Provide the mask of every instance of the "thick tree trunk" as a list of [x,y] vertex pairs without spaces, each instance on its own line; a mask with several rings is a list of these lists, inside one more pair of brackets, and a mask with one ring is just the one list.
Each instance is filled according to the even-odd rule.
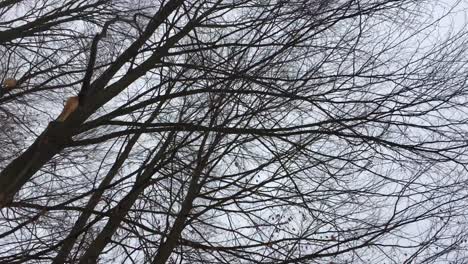
[[13,197],[30,178],[47,162],[55,155],[58,153],[70,142],[72,133],[70,128],[67,128],[66,123],[56,122],[51,122],[47,128],[25,152],[9,164],[0,174],[0,205],[4,206],[10,202]]
[[171,0],[157,12],[151,22],[140,37],[93,83],[90,92],[93,93],[92,97],[78,114],[73,113],[70,119],[65,122],[51,122],[49,126],[35,142],[32,146],[27,149],[24,153],[10,163],[0,174],[0,208],[12,201],[13,197],[30,178],[46,163],[55,155],[67,146],[75,132],[77,127],[83,123],[93,112],[117,95],[123,90],[153,67],[155,63],[162,58],[168,49],[195,27],[195,24],[190,24],[185,27],[177,34],[168,40],[166,44],[139,66],[126,74],[127,75],[103,90],[103,88],[120,68],[129,60],[138,53],[139,48],[152,36],[154,32],[164,21],[167,17],[183,3],[183,0]]

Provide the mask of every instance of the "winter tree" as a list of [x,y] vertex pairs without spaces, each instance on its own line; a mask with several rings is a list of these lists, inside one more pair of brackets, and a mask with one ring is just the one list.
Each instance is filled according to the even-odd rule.
[[[468,245],[468,152],[468,34],[464,19],[467,3],[460,1],[384,0],[226,0],[137,0],[5,0],[0,3],[0,76],[2,83],[10,77],[17,81],[14,87],[3,86],[0,101],[0,263],[272,263],[468,263]],[[64,116],[62,109],[68,98],[74,98],[76,105]]]

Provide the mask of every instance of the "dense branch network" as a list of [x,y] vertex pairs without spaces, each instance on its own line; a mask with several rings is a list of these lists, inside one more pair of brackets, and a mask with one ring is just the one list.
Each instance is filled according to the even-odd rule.
[[[467,188],[467,67],[466,30],[454,28],[444,36],[435,34],[465,6],[455,4],[391,0],[360,1],[348,0],[282,1],[233,0],[195,1],[174,0],[154,1],[117,1],[95,0],[63,1],[9,0],[0,2],[0,78],[2,85],[0,104],[0,263],[275,263],[465,263],[468,257],[466,224]],[[431,8],[438,11],[434,17],[423,12]]]

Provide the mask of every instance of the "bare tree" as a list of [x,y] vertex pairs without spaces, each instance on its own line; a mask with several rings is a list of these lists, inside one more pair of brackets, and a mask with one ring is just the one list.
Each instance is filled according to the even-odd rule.
[[[450,31],[445,26],[464,2],[448,4],[425,1],[376,0],[370,1],[342,0],[286,1],[240,0],[189,1],[177,0],[145,1],[34,1],[25,0],[0,2],[1,75],[2,79],[15,77],[19,84],[0,98],[2,114],[0,169],[0,263],[417,263],[466,263],[467,235],[466,226],[467,176],[467,32],[453,23]],[[77,109],[57,120],[63,101],[70,96],[79,103]]]

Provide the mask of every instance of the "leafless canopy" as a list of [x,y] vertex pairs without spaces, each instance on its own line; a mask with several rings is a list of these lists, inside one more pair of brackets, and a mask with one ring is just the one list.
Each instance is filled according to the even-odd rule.
[[[0,102],[0,263],[227,263],[468,263],[468,250],[468,169],[468,110],[468,38],[463,19],[464,1],[380,0],[154,0],[4,0],[0,2],[0,80],[17,79],[14,89],[1,88]],[[62,122],[57,118],[67,97],[79,97],[79,108]]]

